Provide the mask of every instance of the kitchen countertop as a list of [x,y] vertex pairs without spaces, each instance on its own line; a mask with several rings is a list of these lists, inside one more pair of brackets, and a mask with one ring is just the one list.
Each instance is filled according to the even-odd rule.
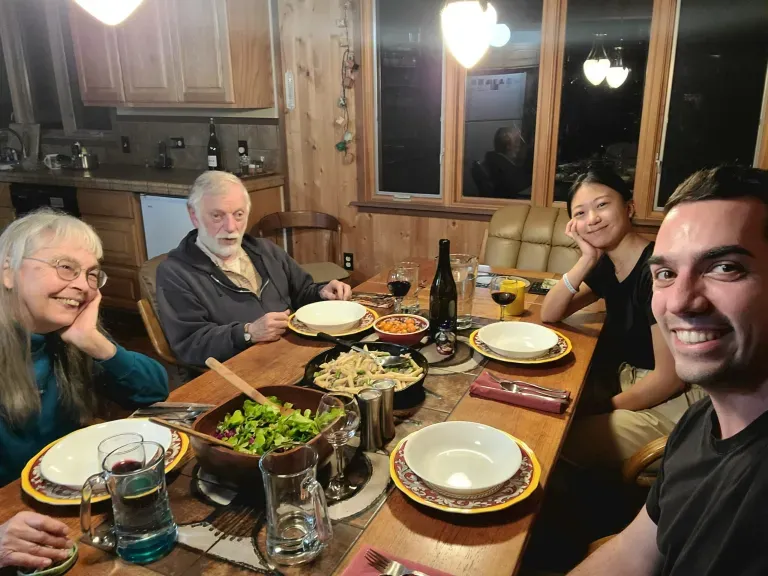
[[[92,171],[50,170],[44,167],[34,170],[22,170],[0,171],[0,182],[45,184],[109,190],[117,190],[168,196],[187,196],[190,186],[204,170],[174,169],[165,170],[136,166],[106,164]],[[247,176],[241,179],[249,192],[284,185],[284,176],[276,172],[257,176]]]

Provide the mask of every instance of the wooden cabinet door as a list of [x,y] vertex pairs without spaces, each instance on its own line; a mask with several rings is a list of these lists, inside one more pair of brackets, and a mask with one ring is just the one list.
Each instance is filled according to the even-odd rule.
[[69,11],[71,31],[79,85],[82,99],[85,104],[110,104],[121,103],[125,101],[122,76],[115,28],[101,23],[73,2],[71,2]]
[[174,52],[180,101],[187,103],[235,103],[230,52],[226,0],[169,0],[174,44]]
[[135,220],[126,218],[119,218],[104,216],[96,216],[82,215],[81,219],[93,227],[102,241],[104,255],[103,259],[105,265],[114,265],[140,266],[146,259],[140,229]]
[[177,88],[172,46],[172,41],[167,0],[145,0],[127,20],[117,27],[117,37],[126,103],[163,103],[178,102]]

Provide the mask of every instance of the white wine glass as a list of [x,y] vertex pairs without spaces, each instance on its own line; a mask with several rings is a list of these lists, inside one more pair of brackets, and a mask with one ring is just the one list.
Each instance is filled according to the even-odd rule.
[[328,499],[334,501],[343,499],[354,493],[357,488],[349,483],[344,474],[344,447],[354,435],[360,423],[360,411],[356,400],[353,395],[342,393],[328,393],[322,397],[317,412],[318,416],[336,410],[343,410],[342,414],[337,422],[325,428],[322,432],[335,451],[337,474],[331,479],[325,492]]

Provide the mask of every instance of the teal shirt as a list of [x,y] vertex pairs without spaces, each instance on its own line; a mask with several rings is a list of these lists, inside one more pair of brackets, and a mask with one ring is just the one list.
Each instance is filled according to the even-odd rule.
[[[60,408],[57,382],[55,376],[52,356],[46,349],[46,340],[44,335],[32,334],[31,347],[35,378],[41,397],[41,413],[19,430],[12,429],[0,418],[0,487],[19,478],[21,471],[30,458],[51,442],[79,428],[78,419]],[[108,360],[94,362],[102,369],[99,382],[103,384],[103,391],[105,395],[120,402],[132,404],[149,404],[167,399],[168,393],[168,378],[165,369],[157,361],[138,353],[130,352],[118,345],[116,354]]]

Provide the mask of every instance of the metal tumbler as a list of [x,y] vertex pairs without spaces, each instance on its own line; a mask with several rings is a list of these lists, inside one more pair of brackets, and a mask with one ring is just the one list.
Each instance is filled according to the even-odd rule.
[[364,451],[375,451],[381,448],[383,444],[381,433],[381,423],[380,419],[382,398],[382,392],[373,388],[366,388],[357,393],[358,403],[360,409],[362,425],[361,428],[361,445]]
[[381,405],[381,414],[380,418],[381,424],[381,432],[382,438],[385,442],[391,440],[396,435],[393,409],[394,401],[394,395],[396,384],[395,380],[387,379],[376,382],[373,387],[381,392],[382,396]]

